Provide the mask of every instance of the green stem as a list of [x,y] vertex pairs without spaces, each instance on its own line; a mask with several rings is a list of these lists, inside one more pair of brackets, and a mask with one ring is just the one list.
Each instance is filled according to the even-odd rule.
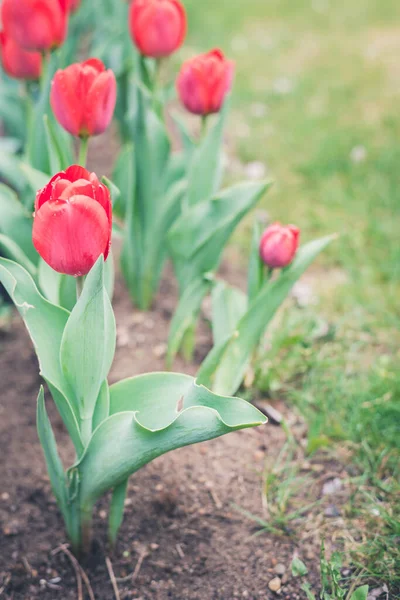
[[82,293],[84,284],[85,278],[84,276],[77,276],[76,279],[76,293],[77,299],[78,301]]
[[83,167],[86,167],[87,157],[88,151],[89,137],[88,137],[81,138],[80,148],[79,151],[78,164]]
[[43,55],[42,66],[42,70],[40,78],[40,90],[42,96],[46,92],[48,73],[50,63],[51,55],[49,52],[43,52],[42,57]]
[[162,58],[158,58],[160,59],[156,59],[156,62],[152,84],[152,107],[154,111],[157,115],[161,116],[162,112],[162,103],[159,97],[160,87],[160,77],[162,65]]
[[208,127],[208,115],[202,115],[201,120],[201,126],[200,141],[206,136]]

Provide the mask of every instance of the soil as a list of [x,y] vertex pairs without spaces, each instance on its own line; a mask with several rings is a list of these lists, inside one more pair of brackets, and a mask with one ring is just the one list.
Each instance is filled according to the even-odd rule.
[[[260,428],[233,433],[213,441],[179,450],[161,457],[134,475],[130,480],[124,521],[115,553],[110,556],[105,537],[108,498],[103,499],[96,508],[93,554],[81,563],[95,600],[167,600],[231,600],[235,598],[262,600],[278,598],[293,600],[305,598],[301,578],[292,578],[290,567],[293,557],[298,555],[310,569],[306,579],[318,590],[320,533],[334,530],[338,537],[344,527],[340,507],[346,502],[350,492],[345,485],[312,510],[291,521],[282,535],[261,534],[259,526],[241,510],[268,520],[268,510],[263,493],[263,475],[266,461],[273,464],[285,443],[286,435],[281,427],[270,424]],[[82,600],[90,597],[86,586],[79,587],[74,566],[68,551],[63,523],[51,491],[35,426],[36,398],[40,383],[37,360],[22,322],[16,314],[9,326],[0,330],[0,378],[2,385],[0,410],[0,600]],[[114,301],[117,323],[118,345],[111,381],[150,371],[164,370],[165,343],[176,300],[176,290],[171,272],[167,271],[153,310],[145,314],[133,310],[127,291],[118,276]],[[302,465],[308,481],[293,499],[293,510],[300,499],[302,505],[320,499],[324,483],[344,476],[344,469],[339,462],[320,456]],[[178,358],[174,370],[194,375],[211,346],[209,327],[203,314],[193,365]],[[73,460],[73,450],[60,418],[47,395],[47,404],[61,455],[67,467]],[[307,431],[303,421],[281,401],[274,405],[284,416],[301,447]],[[244,282],[243,274],[229,270],[227,279],[234,283]],[[112,161],[104,159],[104,169],[95,161],[99,172],[106,172]],[[115,575],[118,591],[113,590],[112,579]]]
[[[308,581],[318,582],[318,537],[305,522],[305,532],[299,536],[292,530],[281,536],[266,534],[254,537],[259,528],[235,507],[241,508],[261,517],[266,514],[262,496],[262,474],[266,455],[275,457],[286,440],[283,430],[278,426],[268,425],[257,429],[234,433],[208,443],[182,449],[159,458],[131,478],[124,522],[115,554],[110,557],[121,599],[229,600],[233,598],[266,599],[278,597],[290,599],[304,598],[300,580],[290,577],[290,562],[297,552],[310,570]],[[60,547],[67,542],[61,518],[51,492],[35,427],[35,400],[40,383],[35,355],[22,322],[16,315],[10,327],[0,335],[0,369],[2,384],[0,431],[0,597],[9,600],[80,600],[74,569],[69,556]],[[134,312],[123,284],[118,280],[114,302],[118,327],[118,349],[110,380],[115,381],[133,374],[164,369],[165,342],[175,299],[175,291],[171,276],[166,275],[153,310],[146,314]],[[107,547],[105,539],[107,498],[96,509],[93,557],[81,564],[89,579],[96,600],[111,600],[116,597],[106,565]],[[177,371],[194,374],[211,343],[207,322],[202,320],[194,365],[185,365],[179,358],[175,366]],[[60,419],[47,396],[50,413],[63,459],[71,462],[74,455]],[[304,424],[280,403],[277,408],[285,413],[295,433],[301,437],[305,432]],[[282,586],[278,595],[268,588],[277,576]],[[317,480],[316,495],[320,494],[322,484]]]

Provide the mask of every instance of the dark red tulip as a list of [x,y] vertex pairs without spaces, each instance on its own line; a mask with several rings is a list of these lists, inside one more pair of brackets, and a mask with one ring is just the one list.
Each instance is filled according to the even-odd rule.
[[68,20],[68,0],[3,0],[1,7],[1,18],[4,29],[21,47],[31,51],[47,51],[55,49],[62,44],[66,37]]
[[282,268],[287,266],[293,261],[299,245],[300,230],[293,225],[283,226],[279,223],[275,223],[266,229],[261,239],[260,246],[260,256],[264,263],[271,269],[278,268]]
[[64,129],[74,136],[87,137],[103,133],[109,125],[112,119],[116,103],[117,86],[114,73],[110,70],[106,70],[104,64],[98,59],[93,58],[84,62],[72,64],[63,70],[58,70],[53,79],[50,97],[51,106],[55,116]]
[[44,188],[37,193],[35,205],[35,213],[33,227],[33,243],[37,251],[44,261],[57,272],[74,276],[87,275],[101,254],[107,259],[111,243],[112,209],[110,194],[108,188],[100,183],[96,175],[79,166],[71,166],[64,172],[56,174]]
[[168,56],[178,49],[182,44],[186,34],[187,24],[185,8],[179,0],[133,0],[130,11],[129,22],[131,37],[142,55],[154,58],[160,58]]
[[185,62],[182,67],[177,80],[177,89],[181,100],[185,107],[191,112],[198,115],[206,115],[219,112],[232,85],[234,72],[234,62],[226,60],[221,50],[216,49],[204,54],[200,55]]
[[39,79],[42,71],[42,55],[38,52],[30,52],[25,50],[3,31],[0,34],[1,60],[4,71],[10,76],[15,78],[29,80]]

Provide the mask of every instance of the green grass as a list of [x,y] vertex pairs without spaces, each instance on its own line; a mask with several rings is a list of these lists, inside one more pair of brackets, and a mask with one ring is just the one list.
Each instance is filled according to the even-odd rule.
[[[243,164],[260,160],[276,184],[263,203],[271,218],[299,225],[304,240],[336,231],[340,236],[306,279],[319,299],[318,305],[286,312],[270,339],[271,347],[261,355],[257,369],[257,385],[271,396],[283,394],[308,422],[308,451],[312,453],[322,447],[334,452],[343,445],[351,450],[356,490],[350,517],[363,518],[369,541],[355,549],[352,559],[365,575],[395,586],[400,571],[399,540],[399,504],[394,501],[398,486],[400,399],[399,349],[400,333],[400,181],[400,120],[398,79],[400,74],[400,3],[395,0],[340,2],[323,0],[222,0],[207,4],[186,0],[191,25],[186,55],[220,46],[236,63],[236,80],[228,136],[229,148]],[[236,238],[237,245],[246,251],[249,244],[249,222]]]

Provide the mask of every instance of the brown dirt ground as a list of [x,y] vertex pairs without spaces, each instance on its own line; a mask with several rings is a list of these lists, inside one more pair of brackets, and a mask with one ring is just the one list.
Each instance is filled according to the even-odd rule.
[[[328,519],[339,531],[342,523],[324,517],[322,508],[303,517],[300,529],[293,521],[293,529],[285,536],[252,536],[257,530],[254,524],[234,508],[233,503],[259,516],[265,515],[262,497],[262,474],[265,457],[275,457],[284,443],[285,435],[280,427],[268,425],[257,429],[238,432],[211,442],[179,450],[159,458],[131,478],[124,522],[116,552],[111,558],[121,599],[230,600],[234,598],[272,599],[278,596],[267,587],[283,566],[281,598],[292,600],[305,597],[300,580],[290,577],[290,563],[295,552],[308,564],[310,582],[318,582],[319,533]],[[35,400],[40,383],[35,355],[21,321],[16,315],[11,326],[0,334],[0,370],[2,385],[0,407],[0,597],[9,600],[75,600],[79,598],[74,570],[64,552],[54,553],[66,540],[61,518],[51,492],[35,427]],[[162,370],[166,339],[174,302],[175,288],[168,275],[164,281],[153,311],[143,314],[133,311],[125,289],[119,280],[114,301],[118,327],[118,349],[111,377],[112,381],[150,370]],[[90,580],[95,600],[111,600],[115,597],[105,562],[107,551],[105,540],[107,502],[105,498],[96,509],[94,555],[82,565]],[[314,477],[310,488],[315,499],[320,496],[323,481],[343,474],[343,467],[337,464],[322,465],[317,461],[303,465]],[[73,456],[66,433],[48,395],[48,405],[63,459],[71,461]],[[210,346],[209,328],[203,318],[195,362],[200,362]],[[277,407],[283,411],[299,441],[305,434],[304,424],[281,403]],[[194,374],[197,366],[184,364],[178,359],[175,370]]]

